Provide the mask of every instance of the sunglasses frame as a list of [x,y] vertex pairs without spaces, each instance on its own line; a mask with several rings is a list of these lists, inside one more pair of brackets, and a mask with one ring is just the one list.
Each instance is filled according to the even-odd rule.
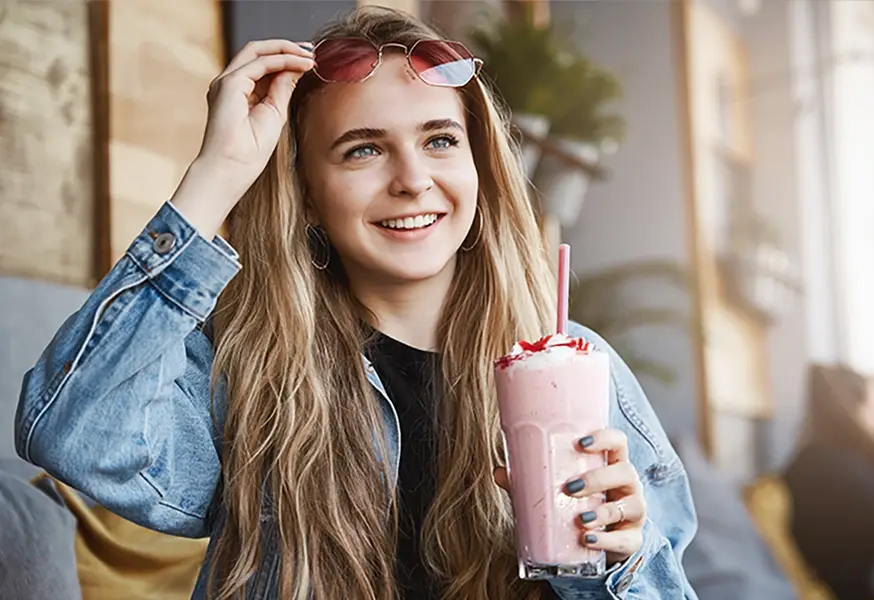
[[[319,73],[317,64],[313,69],[313,73],[321,80],[326,83],[361,83],[369,79],[381,65],[383,56],[383,50],[387,48],[398,48],[403,50],[410,68],[420,80],[429,85],[437,87],[448,87],[455,88],[462,87],[478,76],[483,64],[483,60],[475,57],[466,46],[460,42],[443,40],[423,39],[417,41],[409,48],[399,43],[387,43],[377,47],[374,43],[365,38],[357,37],[343,37],[339,38],[324,38],[315,44],[313,50],[313,56],[316,55],[318,47],[326,42],[340,40],[361,41],[365,42],[377,51],[377,60],[372,66],[370,72],[363,78],[353,82],[327,79]],[[456,44],[469,53],[472,58],[464,60],[473,60],[474,66],[471,77],[462,83],[458,84],[449,84],[433,83],[425,80],[421,74],[417,71],[412,61],[412,55],[419,44],[425,42]]]

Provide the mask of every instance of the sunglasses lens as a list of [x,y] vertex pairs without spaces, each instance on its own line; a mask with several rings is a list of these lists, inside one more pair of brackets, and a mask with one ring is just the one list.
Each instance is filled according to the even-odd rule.
[[476,73],[477,65],[475,58],[463,44],[457,42],[426,40],[416,44],[411,54],[410,59],[412,66],[422,80],[430,85],[457,87],[462,86],[469,82]]
[[374,69],[378,61],[378,51],[368,40],[349,38],[325,39],[315,48],[314,59],[315,63],[314,70],[324,80],[332,82],[358,82],[366,78]]

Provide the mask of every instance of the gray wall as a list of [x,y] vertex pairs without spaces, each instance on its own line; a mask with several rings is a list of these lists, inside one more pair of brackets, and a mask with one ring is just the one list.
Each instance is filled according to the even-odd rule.
[[[609,181],[593,185],[588,192],[577,226],[564,232],[565,239],[572,245],[574,271],[580,274],[623,263],[652,259],[667,259],[688,266],[687,231],[677,76],[670,2],[569,2],[551,2],[552,20],[562,28],[571,28],[580,48],[595,61],[616,73],[624,84],[625,96],[618,108],[627,120],[628,136],[616,154],[606,157],[605,164],[611,173]],[[697,387],[692,344],[688,334],[663,328],[641,328],[630,338],[640,352],[670,363],[680,377],[672,387],[643,377],[642,382],[665,427],[672,433],[695,433],[697,429]],[[691,314],[688,297],[659,287],[641,286],[637,293],[661,304],[675,304]]]
[[356,7],[356,0],[227,0],[225,4],[226,26],[228,30],[228,53],[231,57],[248,41],[261,39],[276,38],[289,39],[293,41],[310,41],[316,32],[323,24]]
[[[796,149],[799,143],[795,131],[797,122],[811,107],[796,102],[793,80],[788,74],[795,71],[788,1],[762,2],[759,13],[743,21],[743,32],[750,56],[751,100],[750,104],[753,129],[753,147],[756,160],[753,176],[753,194],[759,209],[771,217],[778,226],[787,250],[795,263],[800,263],[802,252],[801,207],[799,193]],[[793,448],[805,407],[807,356],[807,332],[803,301],[789,305],[769,332],[770,380],[774,403],[774,413],[767,442],[760,460],[761,468],[768,470],[780,467]]]
[[[612,179],[591,188],[578,225],[564,234],[574,248],[574,267],[580,273],[615,264],[650,258],[667,258],[688,265],[687,227],[678,101],[676,50],[670,3],[635,1],[611,2],[555,2],[551,4],[553,20],[560,27],[572,27],[580,48],[596,61],[618,73],[625,86],[625,97],[619,108],[628,120],[628,137],[616,155],[605,159]],[[752,130],[756,162],[753,175],[753,193],[758,209],[776,219],[791,257],[804,268],[804,274],[817,280],[829,277],[821,265],[804,265],[804,257],[827,256],[828,237],[822,230],[823,182],[814,179],[824,166],[817,153],[823,108],[810,70],[813,39],[797,29],[799,3],[780,0],[762,2],[759,14],[744,17],[733,0],[706,0],[746,42],[750,60]],[[828,318],[830,285],[815,291],[815,312],[804,299],[788,307],[768,333],[770,382],[774,403],[773,419],[765,424],[727,416],[717,419],[715,433],[727,442],[738,472],[728,474],[740,481],[758,472],[779,469],[791,454],[804,416],[807,366],[817,346],[808,334],[811,324],[832,329],[837,325]],[[641,352],[666,356],[683,377],[672,389],[644,378],[643,384],[667,429],[672,432],[694,431],[699,403],[691,340],[667,330],[639,331],[634,341]],[[639,292],[648,296],[663,292],[650,288]],[[674,301],[688,305],[681,297]]]
[[0,304],[4,308],[0,313],[0,463],[5,469],[16,455],[12,427],[23,375],[35,362],[64,320],[83,304],[89,292],[84,289],[10,277],[0,277]]

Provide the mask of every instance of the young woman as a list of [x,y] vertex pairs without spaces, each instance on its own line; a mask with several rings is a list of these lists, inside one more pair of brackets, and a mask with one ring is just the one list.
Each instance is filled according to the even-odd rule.
[[[605,578],[523,582],[516,575],[511,509],[502,448],[491,366],[517,339],[535,339],[554,326],[553,283],[507,127],[467,50],[402,13],[364,9],[325,29],[315,47],[278,40],[249,43],[211,85],[204,143],[171,200],[163,206],[77,314],[67,321],[25,380],[16,426],[18,453],[130,520],[168,533],[212,538],[194,597],[359,599],[434,598],[461,600],[523,598],[694,598],[680,563],[696,525],[685,473],[635,378],[613,352],[612,427],[586,438],[580,452],[609,452],[611,465],[568,482],[568,495],[607,493],[611,501],[580,520],[580,543],[607,551],[610,567]],[[574,324],[572,332],[612,352],[594,333]],[[227,217],[231,247],[215,234]]]

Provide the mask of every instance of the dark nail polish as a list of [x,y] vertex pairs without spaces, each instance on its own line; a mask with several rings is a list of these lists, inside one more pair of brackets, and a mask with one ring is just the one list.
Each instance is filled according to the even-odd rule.
[[576,480],[569,481],[566,485],[566,491],[570,494],[574,494],[579,492],[583,490],[586,485],[584,479],[574,479]]
[[590,435],[584,437],[579,440],[579,443],[582,448],[587,448],[593,444],[594,442],[594,437]]
[[593,544],[597,542],[597,538],[595,535],[591,534],[587,534],[585,537],[585,542],[589,544]]
[[597,518],[597,514],[593,511],[588,511],[583,513],[582,513],[580,517],[583,523],[589,523],[593,521]]

